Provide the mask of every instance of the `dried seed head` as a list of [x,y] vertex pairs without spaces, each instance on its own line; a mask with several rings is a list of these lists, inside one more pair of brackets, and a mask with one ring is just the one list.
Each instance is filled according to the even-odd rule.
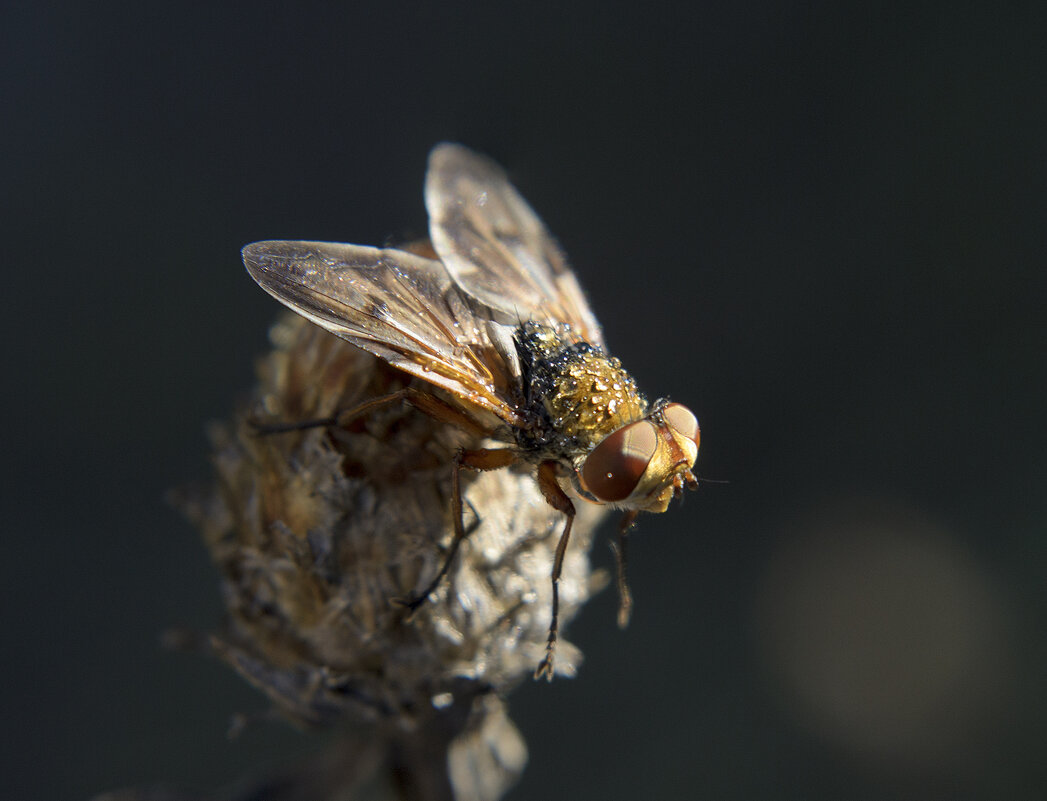
[[[475,784],[491,783],[495,791],[475,796],[495,798],[524,764],[523,745],[496,697],[533,673],[544,652],[551,610],[550,568],[564,518],[544,501],[529,468],[464,474],[465,524],[472,529],[447,578],[413,615],[393,602],[419,592],[439,570],[453,533],[450,505],[452,461],[456,448],[483,444],[403,404],[390,405],[344,427],[320,427],[288,433],[257,435],[248,419],[306,420],[323,418],[406,385],[410,378],[297,316],[287,316],[272,328],[273,351],[259,363],[259,385],[250,406],[212,431],[217,479],[212,489],[186,499],[182,505],[200,528],[222,575],[228,625],[211,640],[216,651],[293,720],[304,724],[367,723],[407,733],[458,717],[456,746],[449,747],[459,774],[470,773],[464,766],[492,760],[503,766],[505,779],[475,778]],[[581,501],[559,587],[561,626],[569,621],[594,588],[587,552],[600,509]],[[573,674],[582,657],[576,648],[561,639],[556,662],[558,673]],[[498,737],[475,735],[482,728],[493,728]],[[469,748],[487,749],[482,759]]]

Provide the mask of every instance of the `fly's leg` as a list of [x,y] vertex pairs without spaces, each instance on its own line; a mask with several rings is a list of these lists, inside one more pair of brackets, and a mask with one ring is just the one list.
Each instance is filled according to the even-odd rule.
[[463,515],[464,511],[460,477],[462,470],[487,471],[509,467],[519,460],[516,452],[511,449],[487,449],[465,450],[460,449],[455,456],[452,476],[451,511],[454,528],[454,536],[442,566],[430,583],[422,592],[413,598],[402,603],[413,611],[426,602],[428,598],[448,572],[463,540],[471,533],[475,526],[466,531]]
[[554,656],[558,633],[558,624],[559,602],[558,585],[569,540],[572,524],[576,513],[574,505],[560,486],[556,478],[556,462],[548,461],[541,464],[538,470],[538,485],[548,503],[566,516],[566,523],[556,549],[552,571],[552,613],[545,655],[534,673],[535,679],[544,678],[551,682],[554,674]]
[[[438,397],[409,385],[398,391],[371,399],[354,407],[341,410],[331,417],[291,423],[263,424],[251,422],[257,432],[262,435],[304,430],[317,427],[346,426],[351,422],[383,407],[399,402],[407,403],[438,422],[446,424],[479,438],[489,437],[492,433],[467,414]],[[463,469],[483,471],[506,467],[518,461],[516,453],[508,449],[486,449],[466,450],[460,449],[455,456],[452,477],[452,517],[454,525],[454,535],[449,551],[439,572],[420,595],[404,601],[395,601],[413,611],[423,604],[449,570],[461,543],[479,524],[479,517],[466,529],[464,522],[464,513],[460,474]]]
[[616,583],[619,597],[618,626],[623,629],[627,627],[630,619],[633,602],[626,575],[628,532],[639,513],[634,510],[630,510],[623,515],[618,529],[617,544],[612,543],[611,548],[615,556],[616,566]]
[[265,435],[299,431],[322,427],[345,427],[353,421],[394,403],[405,402],[437,421],[445,423],[478,437],[490,436],[489,431],[464,412],[436,396],[409,386],[389,394],[373,398],[355,406],[340,410],[330,417],[283,423],[264,423],[251,420],[250,424],[258,434]]

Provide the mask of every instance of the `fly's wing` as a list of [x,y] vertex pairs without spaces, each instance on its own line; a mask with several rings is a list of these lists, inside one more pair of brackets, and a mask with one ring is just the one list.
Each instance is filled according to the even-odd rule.
[[262,241],[243,247],[242,255],[249,274],[268,293],[289,308],[336,335],[399,368],[496,415],[511,425],[519,422],[519,415],[506,397],[514,378],[491,338],[489,314],[459,290],[442,263],[402,251],[333,243],[298,241]]
[[603,346],[602,333],[578,283],[557,243],[531,208],[510,183],[504,171],[492,161],[461,146],[447,143],[436,146],[430,155],[424,196],[430,219],[430,234],[435,250],[461,288],[486,305],[499,312],[502,323],[517,323],[530,320],[546,323],[567,323],[589,343]]

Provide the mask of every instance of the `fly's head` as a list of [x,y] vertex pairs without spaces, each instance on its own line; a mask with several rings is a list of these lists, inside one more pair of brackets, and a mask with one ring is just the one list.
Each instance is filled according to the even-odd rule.
[[582,489],[597,501],[629,510],[653,512],[664,512],[673,498],[686,487],[696,488],[698,482],[692,471],[699,450],[700,430],[696,416],[683,404],[659,401],[645,418],[622,427],[607,436],[584,458],[578,471],[578,479]]

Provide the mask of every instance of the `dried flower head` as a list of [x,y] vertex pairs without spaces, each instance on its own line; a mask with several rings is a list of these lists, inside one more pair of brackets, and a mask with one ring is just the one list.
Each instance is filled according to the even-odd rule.
[[[283,321],[272,332],[276,349],[262,364],[257,396],[231,427],[215,429],[218,491],[193,509],[225,580],[228,627],[212,647],[292,718],[312,725],[350,720],[381,725],[403,744],[404,732],[424,735],[400,752],[435,752],[415,747],[440,731],[457,797],[495,798],[522,766],[523,747],[497,699],[537,665],[536,676],[574,673],[581,655],[558,634],[595,587],[586,556],[601,509],[622,509],[616,552],[620,626],[627,624],[631,602],[625,577],[626,533],[640,512],[663,512],[685,488],[697,488],[698,420],[686,406],[664,399],[649,402],[621,363],[607,352],[599,325],[555,240],[495,163],[460,146],[446,143],[432,149],[425,187],[431,241],[403,249],[288,240],[258,241],[242,249],[246,269],[265,291],[303,317]],[[283,422],[253,428],[251,419]]]
[[[184,501],[223,574],[223,594],[228,614],[227,629],[212,638],[213,649],[293,720],[306,724],[364,723],[403,733],[417,732],[456,715],[461,736],[451,773],[472,774],[491,761],[500,765],[506,780],[496,784],[495,798],[522,767],[526,751],[497,699],[532,672],[545,651],[551,600],[549,573],[563,517],[544,500],[530,471],[510,469],[466,474],[463,489],[470,535],[431,600],[412,613],[394,600],[410,597],[437,572],[453,534],[450,505],[452,460],[457,448],[483,444],[405,404],[389,405],[347,426],[260,435],[249,422],[261,415],[290,420],[317,419],[399,389],[413,379],[299,317],[287,315],[271,329],[274,350],[259,363],[259,387],[231,424],[212,428],[217,479],[212,491]],[[601,508],[581,503],[560,583],[561,621],[569,621],[595,588],[587,553]],[[576,648],[561,640],[556,670],[571,675],[581,659]],[[497,737],[476,735],[485,726],[495,729]],[[455,787],[478,781],[459,777]]]

